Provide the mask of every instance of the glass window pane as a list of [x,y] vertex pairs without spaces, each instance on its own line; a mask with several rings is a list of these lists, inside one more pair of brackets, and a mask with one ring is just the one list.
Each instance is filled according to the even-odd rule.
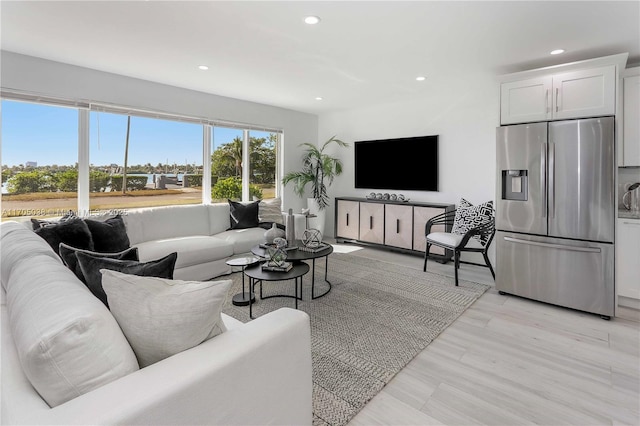
[[261,199],[271,199],[276,197],[276,166],[278,134],[266,132],[251,131],[249,135],[250,143],[250,192],[252,196],[256,196]]
[[78,109],[4,100],[1,105],[2,123],[1,133],[2,147],[2,219],[30,216],[37,217],[52,217],[61,216],[70,210],[77,211],[78,166]]
[[212,202],[226,202],[227,199],[238,200],[242,200],[242,160],[243,130],[219,127],[213,127],[213,143],[211,163],[212,185]]
[[[92,211],[122,210],[129,208],[186,204],[202,203],[202,135],[203,129],[201,125],[140,117],[98,112],[90,112],[90,206]],[[126,162],[126,186],[123,185]],[[129,127],[129,139],[127,148],[127,127]]]

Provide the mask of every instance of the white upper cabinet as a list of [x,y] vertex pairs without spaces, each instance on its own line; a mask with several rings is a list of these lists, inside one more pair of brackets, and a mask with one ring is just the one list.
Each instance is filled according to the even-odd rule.
[[622,138],[623,142],[622,153],[622,166],[640,166],[640,75],[624,77],[623,82],[623,134]]
[[615,114],[615,85],[616,77],[615,66],[605,67],[564,73],[553,76],[553,119],[565,119],[609,115]]
[[[602,63],[608,61],[626,61],[626,56],[616,55],[604,59],[587,61],[547,69],[534,70],[505,76],[501,85],[501,114],[500,121],[502,125],[521,123],[612,115],[616,113],[616,93],[617,65]],[[581,65],[585,68],[575,68]]]
[[505,83],[501,84],[501,124],[508,124],[541,121],[545,121],[551,119],[551,102],[552,80],[551,76],[547,76],[520,81]]

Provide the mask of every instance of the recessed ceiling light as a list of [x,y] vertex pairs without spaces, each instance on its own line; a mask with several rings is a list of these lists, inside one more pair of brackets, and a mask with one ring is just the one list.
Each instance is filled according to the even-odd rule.
[[310,25],[314,25],[319,23],[320,22],[320,18],[316,16],[308,16],[304,18],[304,22]]
[[416,78],[417,81],[422,81],[426,80],[426,77],[422,76],[419,76],[417,77]]
[[324,99],[321,97],[315,97],[315,100],[320,101]]
[[201,70],[208,70],[209,68],[209,67],[205,65],[201,65],[197,67]]
[[560,54],[565,52],[565,50],[563,49],[557,49],[550,52],[551,55],[555,55]]

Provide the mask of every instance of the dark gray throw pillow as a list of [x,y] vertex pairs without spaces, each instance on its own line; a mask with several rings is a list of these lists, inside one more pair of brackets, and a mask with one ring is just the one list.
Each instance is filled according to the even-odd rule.
[[135,261],[112,259],[92,256],[82,252],[76,252],[76,256],[87,286],[94,295],[98,298],[108,307],[108,303],[106,295],[102,286],[102,276],[99,269],[108,269],[127,274],[156,277],[160,278],[173,279],[173,274],[177,257],[177,253],[172,253],[163,258],[156,260],[143,263]]
[[77,251],[88,255],[96,257],[109,258],[119,260],[128,260],[137,261],[139,260],[137,248],[133,247],[117,253],[103,253],[79,249],[75,248],[63,243],[61,243],[59,247],[59,253],[64,263],[82,282],[86,284],[85,278],[83,274],[76,256]]
[[94,250],[98,252],[111,253],[120,252],[130,247],[130,243],[122,216],[118,215],[103,221],[84,219],[91,233],[94,244]]
[[63,216],[57,220],[48,220],[31,218],[32,228],[34,230],[40,229],[41,227],[49,225],[54,225],[58,223],[67,221],[77,217],[71,209]]
[[43,226],[33,232],[45,239],[55,252],[59,254],[59,248],[61,242],[73,247],[86,250],[94,250],[93,240],[88,227],[82,219],[76,217],[69,220]]
[[241,229],[257,227],[259,223],[258,214],[260,201],[256,201],[251,203],[245,204],[236,201],[228,200],[230,208],[230,229]]

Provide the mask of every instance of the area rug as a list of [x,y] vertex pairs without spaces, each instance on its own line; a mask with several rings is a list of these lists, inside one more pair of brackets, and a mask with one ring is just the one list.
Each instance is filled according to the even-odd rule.
[[[333,285],[332,290],[324,297],[310,301],[311,277],[305,276],[303,287],[303,299],[298,308],[310,314],[312,348],[314,425],[345,425],[405,366],[443,331],[467,308],[488,289],[487,285],[460,280],[459,288],[455,286],[452,278],[354,255],[335,253],[329,256],[328,279]],[[248,322],[248,306],[238,307],[231,304],[232,295],[241,291],[241,274],[233,273],[233,286],[223,309],[225,313],[244,322]],[[254,316],[259,316],[282,307],[293,307],[294,301],[288,298],[273,298],[257,301],[253,308]],[[293,294],[293,284],[289,281],[265,283],[264,294]],[[325,259],[317,259],[315,271],[316,295],[328,289],[324,279]]]

